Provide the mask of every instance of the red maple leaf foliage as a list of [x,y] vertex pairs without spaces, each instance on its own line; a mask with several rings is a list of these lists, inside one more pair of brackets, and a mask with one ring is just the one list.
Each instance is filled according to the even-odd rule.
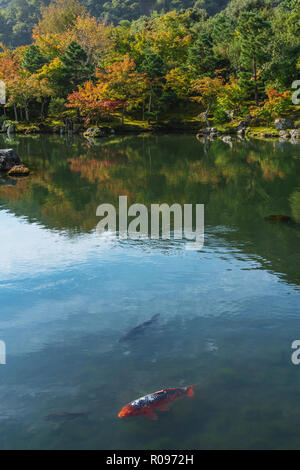
[[75,91],[67,97],[68,102],[65,107],[69,108],[78,109],[79,113],[83,117],[86,124],[93,122],[97,123],[101,118],[110,116],[114,111],[123,107],[124,102],[120,100],[100,100],[96,99],[86,96],[81,91]]

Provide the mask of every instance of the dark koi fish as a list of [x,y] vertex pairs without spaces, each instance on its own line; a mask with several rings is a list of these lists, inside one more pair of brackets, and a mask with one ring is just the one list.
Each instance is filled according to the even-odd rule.
[[141,334],[143,334],[146,328],[147,328],[151,325],[157,320],[160,315],[161,314],[156,314],[149,320],[135,327],[119,339],[119,342],[135,339]]
[[156,410],[164,411],[168,411],[167,404],[180,397],[185,396],[191,397],[194,396],[194,390],[195,385],[184,387],[170,388],[159,391],[145,396],[131,402],[125,406],[123,408],[119,414],[119,418],[123,418],[135,416],[139,415],[143,415],[151,419],[157,419],[157,415],[155,413]]
[[288,223],[292,224],[293,222],[292,218],[288,216],[279,214],[280,215],[276,214],[277,215],[271,215],[264,217],[265,220],[269,222],[276,223]]

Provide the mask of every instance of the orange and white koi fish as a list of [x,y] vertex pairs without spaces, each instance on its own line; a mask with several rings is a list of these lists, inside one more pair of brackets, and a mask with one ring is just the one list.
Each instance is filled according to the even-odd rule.
[[133,417],[134,416],[143,415],[151,419],[157,419],[156,410],[164,411],[168,411],[167,404],[182,396],[186,396],[190,397],[194,396],[194,390],[195,385],[184,387],[170,388],[159,391],[145,396],[135,400],[125,405],[119,414],[119,418]]

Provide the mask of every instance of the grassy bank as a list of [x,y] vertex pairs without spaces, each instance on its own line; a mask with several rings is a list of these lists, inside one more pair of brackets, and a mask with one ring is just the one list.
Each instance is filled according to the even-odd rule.
[[[30,135],[42,133],[53,134],[51,133],[62,134],[69,132],[80,135],[85,133],[87,129],[99,127],[108,135],[113,134],[130,134],[167,132],[186,133],[192,133],[197,134],[199,130],[205,128],[206,124],[199,114],[195,116],[195,109],[184,112],[169,113],[156,120],[141,120],[135,115],[127,115],[124,119],[123,125],[120,113],[115,113],[110,120],[104,121],[98,124],[88,124],[81,121],[75,116],[74,112],[67,112],[59,116],[50,116],[42,120],[31,122],[6,120],[6,128],[10,127],[11,133]],[[280,138],[281,134],[279,130],[274,127],[274,120],[272,123],[261,121],[253,118],[247,125],[243,136],[264,139]],[[219,135],[236,135],[240,124],[244,119],[241,117],[237,117],[226,123],[221,124],[217,123],[210,116],[209,121],[210,126],[216,129]],[[282,119],[290,119],[294,124],[293,129],[286,129],[287,132],[300,128],[300,106],[295,106],[291,113],[281,116]],[[2,123],[5,121],[2,116]]]

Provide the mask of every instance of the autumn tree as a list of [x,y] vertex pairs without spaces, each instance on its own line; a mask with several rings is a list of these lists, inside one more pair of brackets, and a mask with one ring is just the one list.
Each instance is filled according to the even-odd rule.
[[[3,50],[0,54],[0,79],[4,81],[6,86],[6,93],[8,94],[20,76],[20,69],[21,59],[15,50],[10,49],[1,44]],[[16,121],[18,119],[17,108],[16,103],[13,103],[14,113]]]
[[78,87],[78,91],[75,91],[67,97],[68,102],[66,105],[67,108],[72,108],[78,111],[79,115],[83,117],[86,124],[94,123],[98,124],[103,117],[107,118],[116,110],[123,107],[123,102],[118,100],[109,100],[101,99],[97,86],[96,86],[90,81],[81,86]]
[[209,112],[216,103],[218,97],[222,91],[223,85],[223,79],[219,77],[212,78],[210,77],[206,77],[194,80],[193,80],[191,84],[191,92],[193,95],[190,99],[202,104],[206,108],[204,114],[204,118],[208,128],[210,125],[208,119]]
[[187,99],[190,93],[192,76],[190,71],[185,67],[176,67],[170,71],[166,76],[166,82],[165,87],[167,90],[169,89],[176,93],[177,97],[181,99]]
[[34,37],[39,36],[58,33],[59,34],[64,33],[74,25],[77,17],[84,16],[87,14],[85,6],[77,0],[54,0],[47,6],[43,5],[41,8],[41,18],[34,29]]
[[239,80],[231,76],[228,82],[224,84],[220,92],[217,97],[217,107],[225,112],[231,112],[235,115],[241,114],[245,106],[244,101],[245,103],[246,95],[245,91],[240,85]]
[[107,26],[104,21],[98,22],[95,17],[90,17],[88,14],[83,16],[77,16],[72,26],[68,30],[66,36],[69,42],[74,41],[78,43],[87,54],[87,63],[97,65],[100,59],[102,59],[110,52],[111,48],[110,34],[112,29],[111,26]]
[[21,59],[16,50],[11,49],[7,47],[0,43],[0,48],[2,48],[2,52],[0,52],[0,77],[2,80],[9,81],[15,78],[19,71],[21,63]]
[[70,37],[70,33],[74,27],[78,17],[87,17],[87,11],[85,6],[80,3],[79,0],[54,0],[48,5],[42,5],[41,10],[41,18],[33,29],[32,35],[36,45],[38,45],[42,54],[46,56],[50,59],[54,59],[55,57],[59,57],[63,54],[74,37]]
[[173,11],[162,16],[158,16],[150,19],[147,24],[145,29],[141,34],[145,36],[145,40],[150,44],[152,48],[163,60],[166,65],[171,68],[185,64],[189,48],[192,42],[192,37],[190,32],[187,27],[187,23],[188,13],[180,14],[175,11]]
[[36,75],[27,76],[24,74],[19,74],[15,79],[10,82],[8,88],[8,97],[7,106],[13,106],[22,108],[25,112],[25,118],[28,123],[30,120],[30,116],[29,109],[30,103],[34,100],[41,102],[41,115],[43,116],[44,109],[45,99],[49,97],[53,94],[53,91],[49,85],[48,81],[46,79],[40,80]]
[[124,123],[124,117],[127,106],[131,108],[135,107],[144,100],[144,96],[147,89],[146,75],[137,71],[134,60],[132,60],[127,53],[122,61],[116,62],[104,71],[97,70],[97,85],[99,96],[103,99],[108,99],[122,101],[122,126]]

